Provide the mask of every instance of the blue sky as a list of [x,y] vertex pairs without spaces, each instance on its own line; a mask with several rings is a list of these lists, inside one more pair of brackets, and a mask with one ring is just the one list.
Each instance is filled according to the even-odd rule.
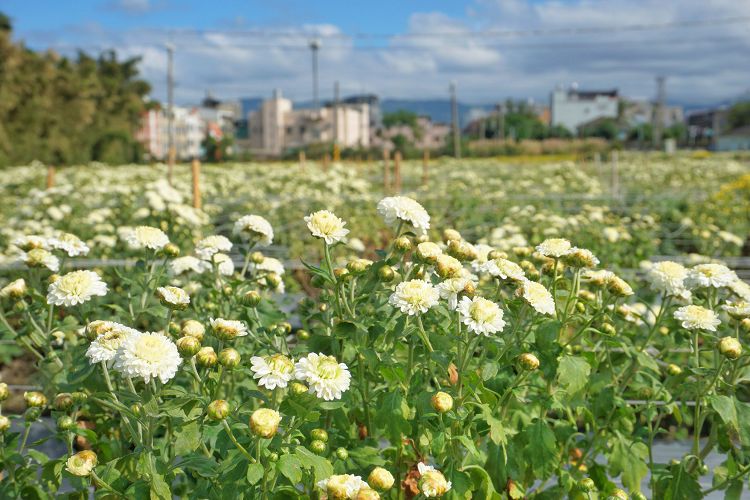
[[196,102],[208,89],[218,97],[265,96],[277,87],[293,99],[304,100],[311,98],[309,38],[320,37],[321,98],[328,98],[335,80],[340,82],[343,93],[373,92],[385,97],[418,98],[446,97],[448,82],[456,81],[462,101],[480,103],[495,102],[507,98],[545,100],[554,86],[576,83],[583,88],[618,88],[622,94],[638,98],[653,98],[656,75],[666,74],[668,97],[670,101],[696,105],[732,99],[750,88],[750,29],[750,1],[722,0],[386,0],[377,1],[311,0],[189,0],[2,0],[0,10],[13,18],[15,38],[38,50],[49,48],[72,55],[78,47],[91,51],[114,47],[125,56],[141,56],[141,72],[152,84],[154,98],[164,99],[165,42],[176,45],[177,102]]

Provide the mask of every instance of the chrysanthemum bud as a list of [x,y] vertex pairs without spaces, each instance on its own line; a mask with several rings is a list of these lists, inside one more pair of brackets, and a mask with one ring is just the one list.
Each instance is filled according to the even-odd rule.
[[71,408],[74,404],[74,402],[71,393],[60,393],[55,396],[53,404],[54,408],[59,411],[65,411]]
[[450,490],[451,485],[440,471],[431,468],[421,474],[419,481],[419,488],[423,494],[428,497],[440,497]]
[[21,300],[18,300],[13,306],[13,311],[17,313],[21,313],[25,311],[27,309],[27,305],[25,301]]
[[457,367],[454,363],[450,363],[447,370],[448,374],[448,380],[451,386],[457,385],[459,380],[459,375]]
[[68,458],[66,462],[66,469],[70,474],[81,477],[89,476],[97,464],[97,454],[89,450],[85,450],[77,453]]
[[24,414],[24,418],[26,422],[34,422],[41,417],[42,409],[41,407],[31,407],[26,410]]
[[720,353],[730,360],[734,360],[740,357],[742,353],[742,347],[740,343],[736,338],[732,337],[725,337],[720,340],[718,345]]
[[601,328],[603,332],[609,335],[614,335],[617,333],[615,327],[610,323],[606,322],[604,323],[603,323]]
[[487,259],[488,261],[501,259],[507,259],[509,255],[505,252],[497,250],[491,250],[487,255]]
[[394,279],[395,275],[393,268],[387,265],[383,265],[378,271],[378,277],[380,281],[386,283],[390,282]]
[[669,328],[665,326],[661,326],[658,330],[661,335],[664,336],[668,335],[670,332]]
[[143,415],[144,410],[143,405],[139,402],[135,402],[137,403],[133,403],[130,407],[131,412],[136,416],[139,417]]
[[411,250],[413,246],[411,241],[407,236],[402,236],[395,240],[394,245],[395,249],[401,252],[407,252]]
[[310,450],[314,453],[318,455],[323,455],[325,454],[327,450],[327,446],[325,442],[318,440],[313,440],[310,444]]
[[643,493],[638,491],[635,491],[631,493],[630,499],[633,500],[647,500],[647,498]]
[[436,392],[431,399],[431,404],[433,409],[439,413],[445,413],[453,409],[453,400],[452,396],[447,393],[443,392]]
[[377,467],[373,469],[368,477],[367,483],[374,489],[382,491],[386,491],[393,487],[395,480],[393,475],[387,470],[381,467]]
[[256,264],[261,264],[265,261],[265,256],[260,252],[256,251],[252,253],[250,257],[252,262]]
[[469,281],[467,281],[462,291],[462,293],[466,296],[470,298],[474,298],[476,291],[476,286],[473,282]]
[[373,489],[366,487],[362,487],[357,493],[356,500],[380,500],[380,496],[378,492]]
[[7,383],[1,382],[0,383],[0,402],[4,401],[9,398],[10,392]]
[[446,243],[453,240],[459,241],[463,240],[461,234],[457,231],[453,229],[445,229],[443,232],[443,241]]
[[320,312],[326,312],[328,309],[328,304],[324,303],[320,303],[322,304],[319,304],[318,308]]
[[437,258],[435,266],[437,273],[441,278],[446,279],[457,277],[459,277],[463,268],[459,260],[449,255],[441,254]]
[[187,308],[190,303],[190,298],[186,291],[181,288],[173,286],[158,287],[155,294],[162,305],[170,309],[177,310],[183,310]]
[[28,288],[24,279],[20,278],[8,284],[0,290],[0,299],[5,299],[5,298],[17,300],[22,298],[27,294]]
[[266,408],[262,408],[253,412],[250,418],[250,428],[255,435],[265,438],[270,438],[274,436],[278,429],[281,417],[278,411]]
[[202,341],[204,337],[205,333],[205,327],[199,322],[195,320],[190,319],[183,322],[181,331],[183,336],[188,336],[196,338],[198,341]]
[[578,248],[573,248],[566,254],[562,256],[562,260],[568,265],[575,268],[584,268],[582,267],[590,268],[598,265],[599,261],[592,252],[586,249]]
[[592,492],[596,491],[596,486],[594,480],[590,478],[584,478],[579,481],[578,486],[579,489],[585,492]]
[[347,264],[347,268],[350,273],[357,275],[365,273],[370,267],[374,263],[368,259],[359,258],[351,261]]
[[459,240],[452,240],[448,242],[447,253],[460,261],[470,261],[477,258],[477,253],[475,248],[467,242]]
[[188,359],[196,355],[200,351],[201,347],[201,343],[197,338],[190,336],[185,336],[178,339],[175,343],[178,351],[181,357]]
[[278,461],[280,457],[279,457],[278,453],[274,452],[271,452],[268,457],[270,462],[274,463]]
[[46,396],[42,393],[37,391],[29,391],[24,393],[24,399],[26,403],[29,407],[42,407],[47,404],[47,400]]
[[166,256],[173,258],[178,257],[180,254],[180,249],[176,244],[172,243],[168,243],[163,247],[163,251]]
[[336,457],[340,460],[347,460],[349,456],[348,452],[346,448],[340,447],[336,449],[335,453]]
[[334,271],[334,275],[338,281],[343,281],[347,280],[351,277],[348,269],[346,268],[335,268]]
[[744,318],[740,323],[741,328],[746,332],[750,332],[750,318]]
[[291,393],[298,396],[304,394],[306,394],[309,390],[309,388],[304,384],[300,382],[293,382],[289,385],[290,391]]
[[225,285],[222,289],[223,294],[226,296],[231,296],[233,292],[233,288],[229,285]]
[[278,274],[274,273],[268,273],[265,278],[267,283],[270,288],[275,290],[276,289],[281,285],[282,281],[281,277]]
[[9,429],[11,425],[11,421],[10,420],[7,416],[1,415],[0,416],[0,434],[1,434],[5,432]]
[[86,393],[78,391],[71,393],[71,396],[76,404],[81,404],[83,403],[87,400],[88,396]]
[[682,368],[675,364],[669,364],[667,367],[667,373],[672,376],[678,376],[683,373],[682,372]]
[[438,256],[442,254],[441,248],[436,244],[432,242],[427,241],[418,244],[416,250],[415,255],[418,260],[430,264],[434,264],[436,261]]
[[226,419],[230,412],[230,408],[229,403],[225,400],[214,400],[208,405],[207,410],[207,414],[210,419],[218,421]]
[[233,348],[225,348],[219,353],[218,358],[219,364],[228,369],[232,369],[237,367],[240,363],[241,359],[239,352]]
[[539,368],[540,362],[538,358],[534,354],[530,353],[525,353],[520,355],[519,360],[522,367],[526,370],[531,371],[535,370]]
[[576,302],[576,310],[580,313],[584,313],[586,309],[586,305],[582,302]]
[[196,360],[198,364],[202,367],[209,368],[215,365],[218,361],[218,358],[212,346],[207,346],[200,349],[196,355]]
[[259,292],[255,290],[250,290],[243,295],[243,303],[247,306],[252,307],[256,307],[260,304],[261,300],[261,296]]
[[62,431],[69,431],[74,429],[78,426],[76,422],[71,416],[65,415],[60,417],[57,421],[57,428]]
[[588,290],[582,290],[584,289],[578,291],[578,297],[586,301],[591,302],[595,301],[596,299],[596,295],[590,291]]
[[301,341],[304,341],[309,339],[310,338],[310,334],[307,330],[301,329],[296,331],[296,335],[297,339]]
[[315,428],[317,429],[313,429],[310,433],[310,436],[312,440],[318,440],[324,442],[324,443],[328,441],[328,434],[326,430],[319,428]]
[[629,500],[628,494],[623,490],[618,488],[612,490],[607,498],[609,500]]

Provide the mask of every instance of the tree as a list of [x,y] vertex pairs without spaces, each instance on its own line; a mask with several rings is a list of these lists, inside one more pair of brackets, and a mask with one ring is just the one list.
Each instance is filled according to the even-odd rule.
[[750,101],[745,101],[734,104],[730,109],[728,116],[728,124],[730,129],[739,128],[750,124]]
[[419,127],[418,122],[418,116],[416,113],[406,110],[399,110],[391,113],[384,113],[382,121],[383,125],[387,128],[400,125],[410,126],[414,131],[416,133]]

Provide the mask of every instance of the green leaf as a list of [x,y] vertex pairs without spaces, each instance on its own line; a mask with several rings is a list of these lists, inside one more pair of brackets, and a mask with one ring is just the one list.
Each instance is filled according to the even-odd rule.
[[302,480],[302,465],[300,461],[295,455],[286,454],[281,456],[277,464],[277,467],[280,473],[287,477],[294,486]]
[[254,485],[258,483],[262,479],[264,472],[263,466],[259,463],[253,463],[248,466],[246,477],[249,484]]
[[313,470],[316,482],[325,479],[333,474],[333,467],[328,460],[313,453],[304,447],[301,446],[296,448],[294,453],[303,468]]
[[550,476],[554,470],[557,461],[557,449],[555,436],[551,429],[541,420],[537,420],[524,430],[524,434],[526,445],[524,448],[524,457],[538,479],[544,479]]
[[618,433],[610,454],[608,464],[612,476],[616,476],[622,473],[622,482],[625,487],[635,491],[640,491],[641,480],[648,474],[648,467],[646,463],[648,456],[648,448],[643,442],[630,442]]
[[558,382],[571,395],[577,393],[587,385],[589,378],[591,367],[585,359],[581,357],[571,356],[563,356],[560,360],[558,368]]
[[687,472],[681,463],[673,473],[672,478],[665,492],[664,500],[683,500],[685,499],[696,500],[703,498],[701,487],[697,479]]
[[184,424],[175,431],[174,449],[175,455],[181,455],[188,454],[196,450],[200,446],[201,438],[201,433],[199,425],[196,420],[185,424]]
[[723,395],[712,395],[707,398],[710,405],[717,413],[725,424],[736,430],[739,429],[737,410],[735,406],[733,398]]

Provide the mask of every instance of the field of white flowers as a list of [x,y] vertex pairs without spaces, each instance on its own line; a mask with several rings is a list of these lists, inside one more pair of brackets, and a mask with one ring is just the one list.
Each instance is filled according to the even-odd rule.
[[[744,265],[750,231],[750,163],[727,156],[621,155],[617,161],[538,163],[483,160],[407,162],[384,175],[383,164],[244,163],[202,166],[197,204],[189,166],[177,166],[170,185],[164,166],[94,165],[57,169],[53,186],[45,190],[45,165],[10,168],[0,174],[0,360],[4,379],[22,367],[25,379],[0,382],[0,498],[327,498],[336,499],[467,498],[694,499],[718,492],[741,499],[750,473],[750,290]],[[689,439],[689,452],[663,464],[654,457],[655,441]],[[44,441],[58,443],[67,454],[44,453]],[[29,438],[34,429],[47,427],[41,442]],[[721,465],[709,468],[705,458],[717,454]]]

